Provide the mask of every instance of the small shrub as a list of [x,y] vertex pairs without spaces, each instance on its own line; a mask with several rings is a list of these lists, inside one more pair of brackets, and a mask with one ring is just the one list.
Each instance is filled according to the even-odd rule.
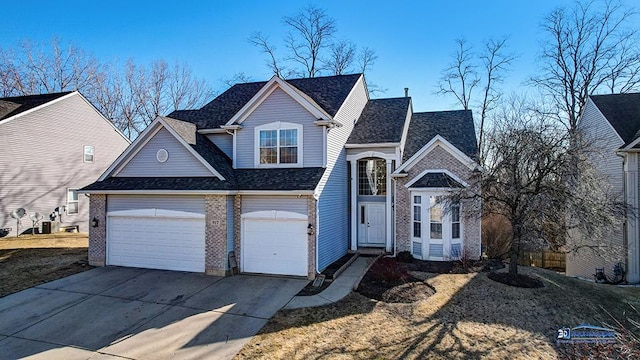
[[402,251],[397,254],[396,258],[398,262],[407,263],[412,263],[414,259],[410,252],[408,251]]
[[405,282],[409,279],[409,275],[406,271],[396,259],[390,258],[381,258],[373,264],[369,271],[373,281],[383,282],[388,283],[394,283]]

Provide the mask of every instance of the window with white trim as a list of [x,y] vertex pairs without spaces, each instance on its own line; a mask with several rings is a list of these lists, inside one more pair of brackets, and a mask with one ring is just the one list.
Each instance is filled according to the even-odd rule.
[[422,197],[419,195],[414,195],[413,198],[413,237],[419,238],[422,237],[422,217],[421,212],[422,207],[421,200]]
[[375,158],[367,159],[358,160],[358,195],[373,195],[386,196],[386,182],[387,177],[386,170],[386,160]]
[[256,127],[256,166],[262,167],[279,166],[302,166],[302,155],[301,151],[302,145],[302,125],[298,124],[277,122]]
[[69,215],[78,214],[79,210],[79,208],[78,189],[67,189],[67,198],[66,211],[67,215]]
[[94,146],[90,146],[86,145],[83,149],[83,159],[84,163],[93,163],[94,161]]
[[461,237],[461,233],[460,210],[460,204],[457,200],[451,204],[450,210],[451,212],[451,235],[452,239],[458,239]]

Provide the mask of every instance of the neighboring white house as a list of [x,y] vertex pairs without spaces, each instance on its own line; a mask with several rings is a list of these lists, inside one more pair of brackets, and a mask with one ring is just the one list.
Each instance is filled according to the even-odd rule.
[[[639,167],[638,156],[640,149],[640,93],[589,96],[583,114],[578,123],[578,128],[584,132],[600,152],[594,159],[597,167],[608,180],[611,195],[625,200],[634,208],[638,208],[639,185],[638,176]],[[608,276],[613,276],[614,264],[621,263],[626,273],[627,283],[640,283],[640,253],[638,216],[629,216],[622,227],[612,230],[607,239],[590,242],[587,238],[583,244],[600,247],[599,251],[592,251],[589,247],[567,255],[567,275],[593,279],[597,268],[603,268]]]
[[23,208],[29,213],[38,212],[44,216],[44,221],[50,221],[49,216],[57,207],[59,215],[56,220],[63,226],[78,225],[81,232],[88,232],[89,201],[87,197],[78,193],[79,189],[95,181],[130,143],[127,139],[78,92],[73,92],[0,98],[0,228],[15,236],[17,225],[21,233],[31,228],[32,223],[28,216],[23,217],[18,225],[9,215],[14,209]]
[[275,76],[268,81],[236,84],[200,109],[175,111],[166,117],[158,117],[105,172],[98,181],[82,189],[91,197],[91,216],[101,225],[90,229],[89,260],[92,265],[115,265],[224,274],[229,270],[229,253],[233,251],[241,272],[303,276],[311,278],[349,251],[372,250],[391,254],[407,250],[420,259],[449,260],[465,255],[472,259],[480,256],[480,216],[463,216],[465,204],[454,204],[450,212],[437,199],[449,190],[466,185],[471,172],[478,167],[476,138],[470,111],[414,113],[410,97],[370,100],[363,74],[285,80]]

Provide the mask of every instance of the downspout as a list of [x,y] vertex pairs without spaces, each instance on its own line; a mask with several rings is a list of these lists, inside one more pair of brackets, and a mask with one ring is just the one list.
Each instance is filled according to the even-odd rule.
[[[626,208],[625,210],[625,215],[623,225],[623,240],[624,254],[625,254],[624,258],[625,264],[624,279],[625,281],[627,276],[628,270],[628,255],[627,257],[628,251],[628,220],[627,222],[628,217],[626,213]],[[623,191],[624,201],[626,207],[628,205],[627,196],[627,181],[625,169],[626,157],[624,153],[620,151],[616,151],[616,155],[622,158]]]

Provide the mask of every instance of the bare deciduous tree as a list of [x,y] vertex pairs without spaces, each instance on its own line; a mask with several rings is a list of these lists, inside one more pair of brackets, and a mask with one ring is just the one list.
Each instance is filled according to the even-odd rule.
[[257,47],[265,54],[269,57],[267,65],[274,74],[279,77],[282,77],[283,73],[279,65],[280,61],[276,56],[275,52],[276,48],[269,43],[269,39],[260,32],[256,32],[249,37],[249,43]]
[[474,89],[479,83],[480,79],[476,70],[477,66],[474,60],[474,55],[471,47],[469,47],[464,39],[459,39],[455,41],[459,47],[453,55],[454,59],[448,68],[445,69],[438,85],[439,88],[438,93],[445,95],[451,95],[455,97],[462,107],[466,110],[470,109],[471,101],[471,96]]
[[[337,75],[355,72],[367,72],[377,59],[375,51],[367,46],[359,49],[357,45],[348,40],[336,40],[335,35],[337,31],[335,20],[328,16],[326,11],[310,5],[292,16],[285,16],[282,21],[289,31],[283,40],[285,52],[280,54],[276,54],[276,47],[269,37],[260,32],[253,33],[248,39],[249,43],[259,48],[261,52],[267,56],[267,67],[276,75],[282,78],[299,77],[316,77],[324,74]],[[368,86],[371,93],[379,93],[385,90],[369,82]]]
[[150,66],[140,66],[129,60],[123,66],[103,63],[81,49],[72,45],[62,46],[55,38],[50,45],[35,44],[25,41],[14,49],[3,49],[0,53],[0,93],[4,96],[13,96],[79,90],[110,120],[131,139],[136,137],[145,127],[159,115],[163,115],[179,108],[193,108],[203,104],[211,94],[210,88],[204,80],[195,78],[190,68],[185,64],[176,63],[172,68],[163,60],[154,61]]
[[327,62],[327,66],[333,75],[340,75],[345,74],[352,65],[355,59],[356,53],[356,45],[348,41],[343,40],[333,44],[330,48],[330,56]]
[[290,54],[289,59],[301,65],[304,71],[303,77],[315,77],[317,73],[320,69],[318,68],[321,62],[321,51],[325,48],[329,46],[336,29],[334,20],[328,16],[324,10],[310,6],[292,16],[286,16],[283,20],[286,25],[293,30],[286,36],[285,42]]
[[588,96],[603,91],[614,93],[631,91],[640,88],[640,53],[638,49],[637,30],[632,22],[634,13],[617,2],[609,0],[602,2],[588,1],[576,1],[572,6],[557,8],[544,18],[542,29],[545,35],[540,57],[541,68],[538,75],[531,78],[531,83],[537,86],[553,99],[564,114],[564,121],[570,130],[575,130]]
[[[445,69],[438,85],[439,89],[436,93],[453,96],[464,109],[475,108],[478,131],[478,141],[479,159],[483,163],[484,143],[484,128],[490,113],[496,106],[502,94],[499,85],[503,82],[505,75],[515,59],[514,55],[507,52],[507,37],[499,39],[491,39],[484,43],[483,49],[478,53],[474,52],[464,39],[457,40],[458,49],[453,55],[453,61],[449,67]],[[474,91],[478,86],[482,89],[479,101],[475,100]]]
[[[482,214],[498,216],[507,220],[511,229],[511,238],[509,242],[510,274],[517,275],[517,263],[519,252],[526,248],[557,247],[563,246],[568,238],[604,239],[611,228],[621,225],[628,210],[624,202],[612,196],[605,178],[594,167],[591,161],[595,151],[587,140],[574,141],[575,137],[552,118],[544,115],[547,111],[536,111],[537,104],[533,106],[523,99],[513,99],[499,110],[487,139],[487,157],[482,174],[478,176],[471,188],[483,189],[481,193],[472,195],[482,198]],[[583,241],[570,241],[574,250],[580,246],[591,246]]]

